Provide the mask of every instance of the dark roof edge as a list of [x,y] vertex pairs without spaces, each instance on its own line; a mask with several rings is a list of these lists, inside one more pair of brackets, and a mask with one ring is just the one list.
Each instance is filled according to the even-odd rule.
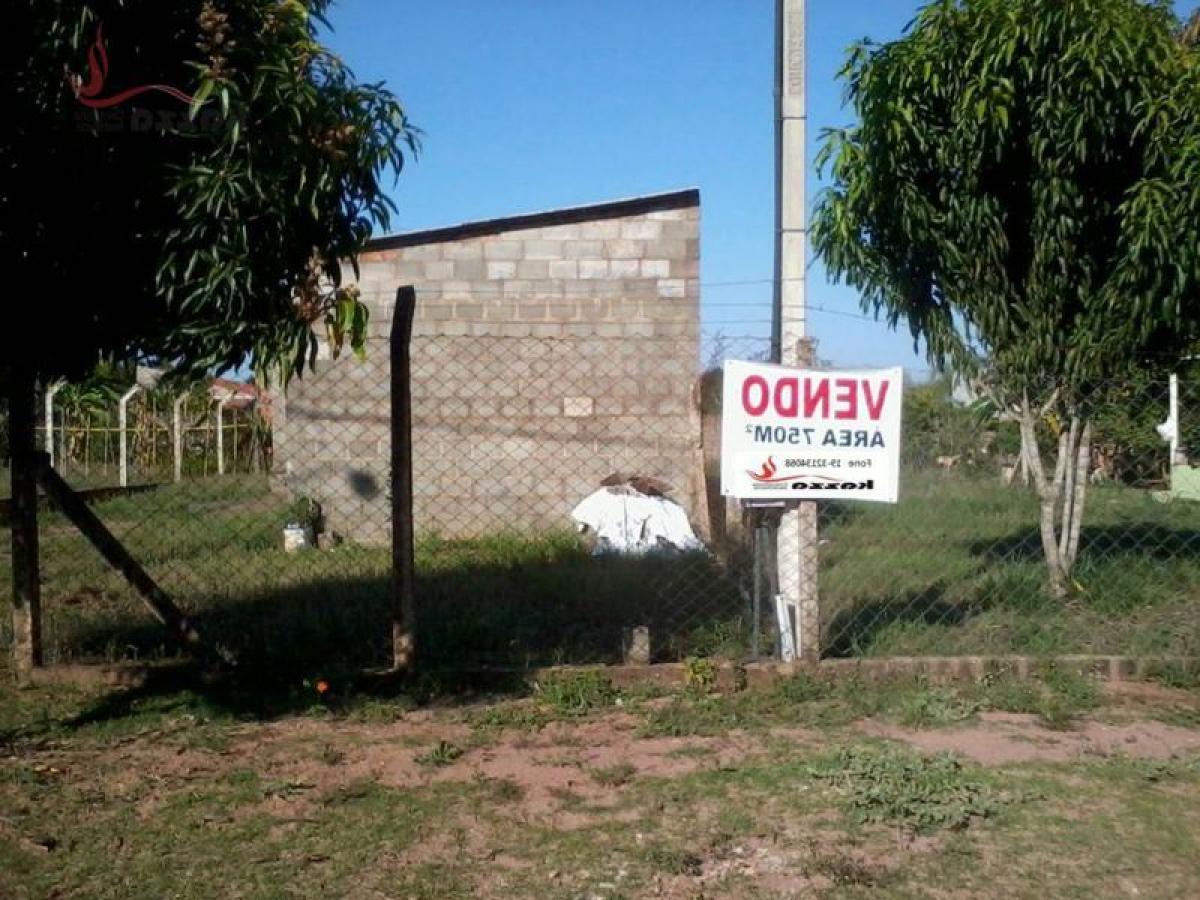
[[377,252],[424,244],[454,241],[510,231],[638,215],[652,212],[694,207],[700,205],[700,191],[694,187],[685,190],[606,202],[592,205],[565,208],[460,224],[441,228],[382,236],[368,241],[361,252]]

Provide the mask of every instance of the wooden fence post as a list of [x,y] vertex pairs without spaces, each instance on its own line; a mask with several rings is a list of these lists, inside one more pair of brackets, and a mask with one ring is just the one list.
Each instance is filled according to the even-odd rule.
[[139,594],[152,613],[165,625],[172,640],[184,646],[199,645],[200,637],[193,624],[87,505],[48,463],[48,456],[34,453],[31,467],[48,498],[79,530],[111,566],[123,575]]
[[9,393],[9,433],[11,464],[11,516],[13,659],[18,679],[25,680],[35,668],[43,665],[36,474],[38,462],[35,433],[35,372],[29,364],[15,363],[10,370]]
[[392,622],[393,670],[400,671],[412,669],[415,652],[415,576],[412,457],[411,374],[410,346],[416,299],[414,287],[406,286],[397,290],[390,341],[391,483],[393,609]]

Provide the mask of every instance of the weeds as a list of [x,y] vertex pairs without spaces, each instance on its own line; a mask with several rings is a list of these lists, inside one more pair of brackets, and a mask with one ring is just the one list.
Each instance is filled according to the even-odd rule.
[[914,831],[927,832],[945,828],[965,828],[973,819],[993,816],[1001,804],[1000,797],[952,757],[947,755],[927,757],[896,749],[851,748],[842,751],[824,765],[813,770],[813,776],[830,781],[840,795],[851,818],[858,823],[896,823]]
[[691,701],[681,698],[677,698],[667,706],[649,711],[640,732],[643,737],[673,737],[708,736],[725,733],[739,725],[740,717],[726,698],[705,698]]
[[1190,691],[1200,690],[1200,665],[1176,663],[1169,663],[1156,668],[1151,677],[1165,687]]
[[619,697],[619,693],[608,677],[598,670],[553,672],[540,680],[535,687],[536,696],[561,716],[578,716],[613,705]]
[[686,689],[693,694],[702,695],[709,693],[715,689],[719,670],[715,661],[706,657],[688,657],[683,663],[684,684]]
[[981,709],[1037,715],[1042,723],[1048,727],[1059,729],[1070,728],[1081,714],[1096,708],[1100,701],[1099,691],[1094,681],[1058,668],[1046,667],[1037,679],[1021,679],[1012,675],[989,676],[975,686],[974,695]]
[[424,753],[417,755],[414,759],[419,765],[431,767],[444,767],[452,764],[464,754],[464,750],[456,745],[441,739],[437,744]]
[[546,710],[527,702],[519,702],[492,706],[470,713],[466,720],[476,729],[499,731],[509,729],[521,731],[539,731],[554,720],[554,716]]
[[942,727],[959,723],[974,717],[978,709],[978,704],[963,696],[957,691],[947,687],[927,687],[917,690],[902,698],[896,709],[895,718],[899,723],[912,727]]

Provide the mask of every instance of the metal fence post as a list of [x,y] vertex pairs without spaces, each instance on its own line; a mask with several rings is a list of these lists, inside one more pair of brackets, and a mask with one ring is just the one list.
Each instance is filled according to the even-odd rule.
[[187,394],[183,394],[175,399],[173,403],[173,417],[172,421],[173,435],[173,463],[174,481],[179,483],[182,479],[183,447],[183,433],[182,408],[187,399]]
[[120,398],[118,409],[119,443],[119,483],[122,488],[128,486],[128,460],[127,411],[129,401],[141,390],[140,386],[135,384]]
[[62,381],[46,386],[44,401],[45,424],[44,447],[49,456],[49,462],[52,468],[55,464],[54,417],[54,399],[59,390],[64,386]]
[[225,475],[224,443],[223,434],[223,411],[228,399],[227,397],[217,401],[215,414],[216,418],[216,444],[217,466],[217,475]]
[[407,286],[397,290],[390,341],[391,484],[393,609],[392,624],[393,669],[399,671],[412,669],[415,652],[415,575],[412,456],[411,373],[410,345],[416,302],[415,288]]

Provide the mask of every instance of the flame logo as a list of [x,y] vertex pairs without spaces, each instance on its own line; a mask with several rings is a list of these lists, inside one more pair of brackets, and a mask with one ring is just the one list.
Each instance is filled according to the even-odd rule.
[[88,79],[86,84],[82,78],[68,70],[66,74],[67,81],[79,103],[90,108],[96,109],[112,107],[141,94],[155,91],[164,93],[190,106],[193,102],[193,97],[172,86],[159,84],[150,84],[137,86],[107,97],[98,96],[103,90],[109,69],[108,57],[103,38],[103,22],[97,24],[95,40],[88,51]]
[[767,482],[773,479],[778,470],[773,457],[769,457],[763,464],[760,473],[748,472],[751,478],[760,482]]

